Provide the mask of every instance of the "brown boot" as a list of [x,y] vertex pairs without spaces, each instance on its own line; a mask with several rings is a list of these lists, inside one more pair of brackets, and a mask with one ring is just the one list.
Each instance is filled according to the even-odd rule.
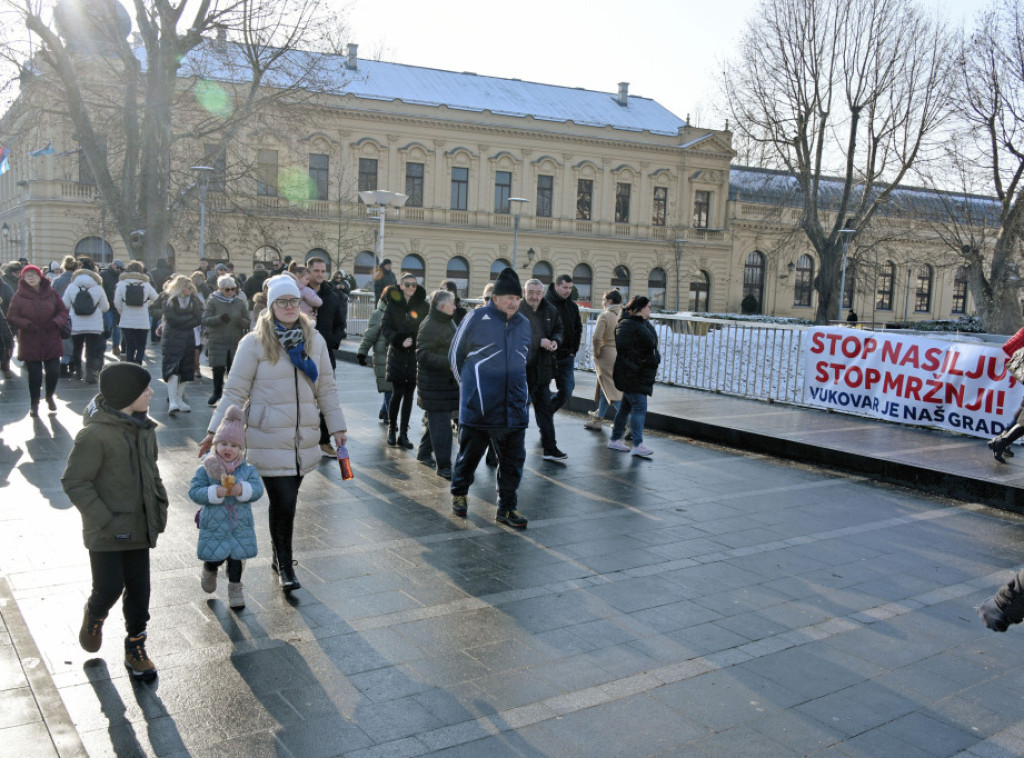
[[92,653],[99,651],[102,645],[102,627],[106,617],[98,618],[92,616],[89,611],[88,603],[85,604],[83,620],[79,635],[79,641],[82,648],[86,651]]
[[127,637],[125,641],[125,666],[133,678],[146,682],[153,681],[157,675],[156,666],[145,651],[146,633],[142,632],[138,637]]

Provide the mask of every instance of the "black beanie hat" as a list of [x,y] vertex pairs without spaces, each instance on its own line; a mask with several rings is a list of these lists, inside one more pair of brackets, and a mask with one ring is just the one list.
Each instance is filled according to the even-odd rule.
[[523,294],[518,275],[512,268],[506,267],[499,274],[495,281],[492,296],[509,295],[515,295],[521,298]]
[[150,384],[151,376],[147,370],[136,364],[127,362],[109,363],[101,371],[99,375],[99,389],[100,393],[109,406],[117,410],[121,410],[133,404],[142,394]]

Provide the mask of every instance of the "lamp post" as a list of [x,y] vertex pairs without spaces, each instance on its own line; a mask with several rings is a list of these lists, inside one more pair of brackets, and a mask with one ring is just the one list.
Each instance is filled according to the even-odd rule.
[[518,232],[520,217],[520,212],[522,204],[530,202],[527,198],[512,197],[508,199],[510,207],[514,205],[515,210],[514,217],[514,236],[513,255],[512,267],[515,271],[517,267],[517,248]]
[[905,320],[909,325],[909,299],[911,283],[911,278],[913,274],[913,268],[908,266],[907,279],[907,283],[905,299]]
[[375,249],[376,264],[379,268],[383,255],[383,244],[386,214],[389,207],[402,208],[408,199],[408,195],[384,190],[367,190],[357,193],[367,207],[367,217],[379,221],[378,242],[379,250]]
[[196,173],[199,192],[200,204],[200,250],[199,257],[200,261],[205,260],[205,211],[206,199],[210,178],[214,168],[209,166],[200,165],[190,167]]
[[[856,230],[844,228],[839,231],[839,235],[844,235],[843,240],[841,286],[838,313],[839,320],[842,321],[842,310],[844,306],[845,298],[845,284],[847,265],[849,240],[851,235],[855,234]],[[851,299],[851,307],[852,305],[852,297]]]
[[675,255],[675,311],[678,313],[680,309],[681,268],[683,248],[685,240],[681,239],[674,239]]

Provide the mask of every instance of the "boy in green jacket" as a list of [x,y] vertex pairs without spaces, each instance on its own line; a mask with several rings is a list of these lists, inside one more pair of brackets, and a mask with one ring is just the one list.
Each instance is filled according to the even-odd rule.
[[83,429],[77,435],[62,481],[63,489],[82,514],[84,543],[89,552],[93,587],[85,608],[78,642],[88,652],[97,652],[102,644],[102,626],[110,609],[123,594],[123,610],[127,635],[125,642],[125,665],[132,677],[149,683],[158,674],[145,649],[147,623],[149,619],[150,583],[149,551],[166,525],[168,500],[157,465],[156,425],[147,415],[151,395],[149,372],[133,363],[116,363],[105,366],[99,376],[99,393],[86,409]]

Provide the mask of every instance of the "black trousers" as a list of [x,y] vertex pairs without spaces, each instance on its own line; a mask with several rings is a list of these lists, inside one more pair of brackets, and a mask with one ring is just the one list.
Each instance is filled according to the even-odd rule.
[[30,361],[25,363],[28,375],[30,401],[32,405],[37,406],[40,399],[40,391],[43,385],[43,374],[45,369],[45,389],[47,397],[51,397],[56,389],[60,374],[60,357],[42,361]]
[[98,374],[103,365],[106,340],[104,334],[85,333],[72,335],[73,348],[71,362],[72,370],[82,370],[82,350],[83,344],[85,349],[85,358],[84,375],[93,376]]
[[274,553],[279,565],[290,565],[292,560],[292,540],[298,493],[303,477],[298,475],[278,477],[264,477],[263,481],[269,501],[269,526]]
[[494,447],[498,460],[497,485],[499,510],[514,510],[517,504],[517,493],[525,463],[525,429],[479,429],[460,425],[459,432],[460,449],[453,470],[452,483],[450,489],[452,495],[466,495],[473,481],[476,468],[490,446]]
[[236,583],[241,581],[243,566],[243,561],[239,559],[228,558],[217,561],[205,561],[204,566],[209,570],[214,571],[227,561],[227,573],[229,582]]
[[422,460],[426,459],[433,453],[436,463],[436,471],[451,471],[452,431],[452,411],[425,411],[424,416],[426,423],[417,453],[417,457]]
[[543,450],[545,454],[553,452],[557,448],[555,432],[554,417],[555,411],[551,404],[549,382],[530,387],[530,394],[536,422],[540,432]]
[[147,343],[148,333],[148,329],[123,328],[121,331],[126,347],[125,360],[140,365],[142,365]]
[[399,429],[406,432],[409,426],[415,389],[415,382],[392,382],[393,390],[389,408],[389,417],[390,427]]
[[149,619],[150,587],[150,552],[147,547],[128,551],[89,551],[92,574],[92,590],[88,602],[89,614],[96,618],[105,618],[123,592],[123,611],[127,636],[136,637],[146,630]]

